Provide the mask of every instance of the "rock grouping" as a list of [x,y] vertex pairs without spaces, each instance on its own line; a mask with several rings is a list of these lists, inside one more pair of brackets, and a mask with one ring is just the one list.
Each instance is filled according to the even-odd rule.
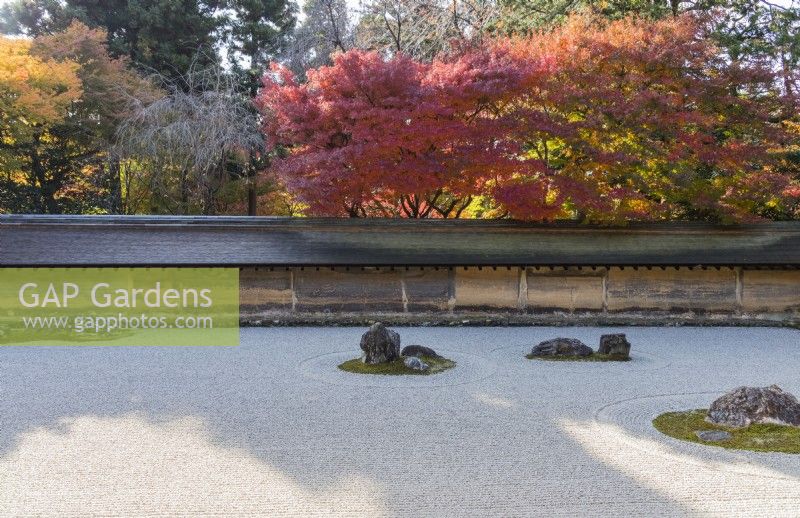
[[709,409],[706,420],[712,423],[737,428],[742,428],[754,423],[769,423],[800,426],[800,403],[795,396],[784,391],[776,385],[766,387],[739,387],[715,400]]
[[627,359],[630,357],[630,353],[631,345],[628,341],[625,334],[620,333],[616,334],[606,334],[601,336],[600,343],[597,353],[604,354],[616,357]]
[[408,368],[415,370],[425,371],[425,370],[429,369],[429,365],[424,362],[419,358],[415,356],[409,356],[404,358],[404,365]]
[[[575,358],[588,357],[594,354],[593,349],[579,340],[572,338],[559,337],[554,339],[544,341],[533,347],[529,357],[560,357],[564,358],[575,357]],[[627,360],[630,358],[630,351],[631,345],[626,338],[626,334],[612,334],[602,335],[600,341],[600,345],[597,353],[610,356],[614,359]]]
[[[361,336],[360,347],[363,352],[361,359],[362,363],[373,365],[387,363],[402,359],[406,368],[425,371],[431,367],[421,358],[442,359],[432,348],[420,345],[409,345],[400,350],[400,337],[398,333],[385,327],[382,323],[376,322]],[[574,338],[559,337],[544,341],[533,347],[529,358],[591,358],[596,352],[582,341]],[[631,345],[624,333],[602,335],[597,353],[603,355],[597,361],[618,360],[629,360]]]
[[402,349],[401,356],[412,356],[416,357],[425,356],[436,358],[440,357],[434,350],[428,347],[423,346],[419,345],[408,345]]
[[402,357],[404,364],[409,369],[425,371],[431,367],[419,358],[423,356],[433,358],[441,358],[433,349],[419,345],[410,345],[400,350],[400,337],[398,333],[385,327],[382,323],[378,322],[371,326],[369,330],[361,336],[360,347],[363,352],[361,359],[363,363],[372,364],[389,363]]
[[371,326],[369,330],[363,334],[360,343],[360,347],[363,352],[362,361],[367,364],[388,363],[400,357],[400,337],[398,333],[385,327],[382,323],[378,322]]
[[593,354],[593,350],[588,346],[579,340],[571,338],[564,338],[560,337],[553,339],[544,341],[534,347],[530,354],[533,357],[550,357],[554,356],[569,357],[585,357]]

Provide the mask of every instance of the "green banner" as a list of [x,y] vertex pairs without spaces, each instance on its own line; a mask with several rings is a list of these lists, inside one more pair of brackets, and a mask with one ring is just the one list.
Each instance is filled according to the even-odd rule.
[[239,344],[239,272],[237,268],[0,268],[0,345],[207,346],[234,346]]

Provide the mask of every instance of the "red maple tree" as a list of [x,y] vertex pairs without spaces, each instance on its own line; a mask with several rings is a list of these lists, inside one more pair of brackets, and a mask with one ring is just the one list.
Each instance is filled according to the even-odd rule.
[[798,190],[787,175],[770,170],[768,150],[786,137],[773,117],[784,106],[768,68],[727,62],[705,36],[703,23],[689,16],[655,22],[635,19],[607,22],[577,16],[557,30],[524,38],[500,38],[478,48],[465,48],[423,64],[401,54],[388,59],[373,52],[352,51],[337,56],[332,66],[311,70],[306,83],[299,83],[287,69],[274,65],[257,100],[265,116],[265,133],[272,143],[288,147],[289,155],[275,165],[279,174],[315,215],[457,217],[479,198],[487,213],[536,220],[570,217],[595,221],[680,218],[719,220],[755,219],[763,208],[792,202]]

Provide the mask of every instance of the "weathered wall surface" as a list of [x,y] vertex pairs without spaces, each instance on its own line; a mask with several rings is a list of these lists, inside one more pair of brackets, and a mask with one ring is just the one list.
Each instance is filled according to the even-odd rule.
[[514,324],[752,324],[800,326],[800,222],[770,222],[747,225],[717,225],[695,222],[632,223],[617,227],[562,222],[543,224],[506,220],[480,220],[337,218],[0,215],[0,267],[234,267],[240,270],[242,322],[246,324],[361,324],[379,319],[395,323]]
[[766,270],[740,268],[638,267],[474,267],[342,268],[241,268],[240,273],[242,322],[253,325],[320,323],[359,324],[376,319],[397,323],[422,324],[444,323],[573,324],[741,324],[783,325],[800,323],[800,270]]

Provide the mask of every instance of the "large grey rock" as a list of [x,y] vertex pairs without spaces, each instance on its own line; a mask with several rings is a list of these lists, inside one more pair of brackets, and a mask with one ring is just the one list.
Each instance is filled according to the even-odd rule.
[[566,356],[583,357],[593,355],[593,350],[579,340],[571,338],[557,338],[544,341],[534,347],[530,354],[534,357],[561,356]]
[[368,331],[363,334],[360,343],[360,347],[364,353],[362,357],[362,361],[367,364],[388,363],[400,357],[400,337],[398,333],[387,328],[379,322],[372,325]]
[[411,356],[416,357],[425,356],[429,357],[438,358],[439,356],[434,350],[428,347],[423,346],[419,345],[408,345],[402,349],[401,356]]
[[404,359],[404,365],[408,368],[416,370],[424,371],[429,369],[429,365],[424,362],[418,358],[414,356],[409,356]]
[[782,390],[776,384],[768,387],[739,387],[717,399],[711,405],[706,420],[713,423],[733,427],[746,427],[753,423],[771,423],[800,426],[800,404],[795,396]]
[[601,336],[600,343],[597,353],[604,354],[625,359],[630,359],[630,353],[631,345],[626,338],[626,335],[622,333],[616,334],[606,334]]

